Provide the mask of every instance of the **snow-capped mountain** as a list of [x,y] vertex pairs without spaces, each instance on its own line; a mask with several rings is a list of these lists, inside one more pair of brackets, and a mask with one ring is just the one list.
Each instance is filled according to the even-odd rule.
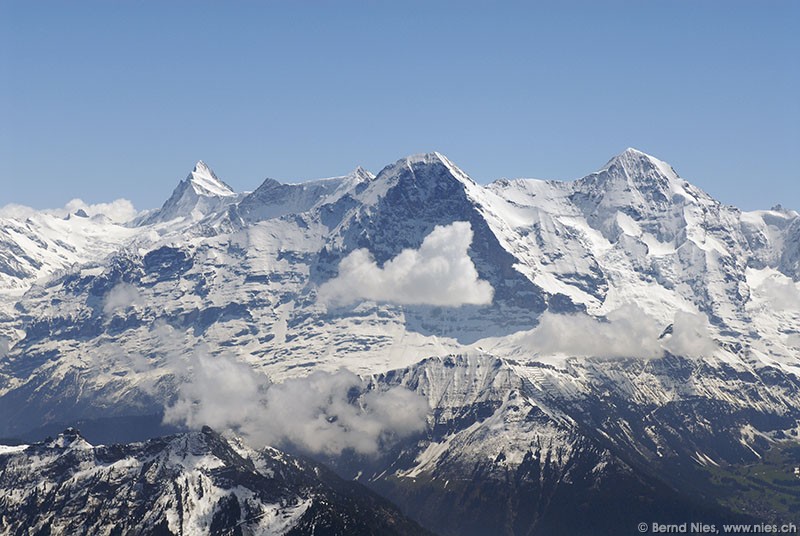
[[216,176],[212,170],[202,160],[197,162],[191,173],[178,185],[171,196],[160,209],[144,215],[137,220],[137,225],[144,225],[162,222],[170,222],[177,219],[195,222],[212,213],[222,209],[238,200],[239,196],[226,184]]
[[28,257],[42,264],[37,270],[4,270],[6,314],[0,325],[9,347],[0,363],[0,436],[32,437],[44,427],[91,420],[151,415],[156,424],[190,375],[209,357],[245,365],[261,378],[279,381],[346,367],[366,378],[377,392],[399,386],[423,396],[430,408],[425,438],[411,437],[373,459],[329,459],[340,471],[381,491],[424,525],[446,534],[484,534],[488,526],[504,526],[504,534],[545,534],[569,517],[567,505],[586,509],[587,520],[614,506],[596,497],[638,496],[607,524],[574,525],[575,531],[615,534],[645,512],[680,521],[689,507],[701,518],[727,519],[740,509],[759,519],[781,518],[768,499],[743,504],[709,481],[798,441],[800,414],[800,214],[783,208],[748,213],[719,203],[659,159],[630,148],[587,177],[571,182],[515,179],[480,185],[438,152],[404,158],[373,175],[359,168],[348,176],[286,185],[270,179],[250,194],[236,194],[200,163],[160,210],[143,214],[124,225],[92,220],[92,231],[107,238],[94,249],[79,249],[62,263],[55,241],[73,220],[11,219],[2,246],[3,266],[24,266]]
[[324,205],[334,203],[346,194],[362,189],[375,177],[363,168],[359,167],[347,176],[316,180],[312,180],[296,184],[284,184],[272,179],[267,179],[256,190],[249,194],[232,210],[233,216],[237,221],[250,223],[277,218],[290,214],[298,214],[307,212]]
[[4,534],[169,534],[180,535],[235,534],[271,535],[368,534],[418,535],[426,533],[420,526],[406,519],[391,505],[359,484],[342,480],[323,467],[271,448],[255,451],[236,441],[226,439],[210,429],[126,445],[92,446],[76,430],[69,428],[54,439],[32,445],[0,448],[0,530]]

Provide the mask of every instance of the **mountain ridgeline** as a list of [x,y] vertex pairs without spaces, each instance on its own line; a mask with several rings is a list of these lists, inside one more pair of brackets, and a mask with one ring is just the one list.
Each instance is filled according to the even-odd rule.
[[[32,526],[69,503],[71,523],[110,527],[122,514],[88,500],[79,508],[68,497],[120,488],[150,533],[206,534],[212,524],[246,533],[312,534],[315,526],[367,533],[412,533],[420,527],[444,535],[636,534],[637,522],[800,522],[800,480],[792,475],[800,455],[800,214],[780,207],[747,213],[718,202],[657,158],[629,148],[592,174],[572,182],[514,179],[480,185],[438,152],[405,158],[373,174],[359,167],[347,176],[285,184],[269,178],[252,193],[236,193],[201,161],[161,207],[122,221],[97,212],[0,211],[0,436],[30,443],[77,423],[93,443],[140,441],[206,420],[221,433],[191,431],[132,445],[63,447],[44,443],[0,454],[0,476],[11,526]],[[319,444],[304,436],[302,402],[316,389],[342,381],[341,368],[359,375],[361,385],[348,378],[340,409],[358,407],[377,424],[404,410],[382,412],[385,404],[423,400],[427,412],[420,422],[394,423],[363,442]],[[271,466],[291,459],[272,447],[318,458],[346,480],[297,461],[294,480],[279,480]],[[164,478],[187,483],[185,489],[160,485],[161,473],[147,481],[158,489],[150,498],[135,494],[143,469],[163,458]],[[297,393],[294,421],[278,431],[274,412],[280,393]],[[224,407],[239,392],[252,393],[253,407],[231,412]],[[46,474],[22,470],[34,457],[60,468]],[[215,501],[186,502],[202,480]],[[202,454],[166,456],[183,441]],[[323,427],[346,421],[344,413],[329,410]],[[211,396],[235,371],[237,388]],[[56,489],[45,498],[34,484],[44,477]],[[395,508],[361,487],[361,483],[394,503]],[[289,388],[305,377],[310,388]]]

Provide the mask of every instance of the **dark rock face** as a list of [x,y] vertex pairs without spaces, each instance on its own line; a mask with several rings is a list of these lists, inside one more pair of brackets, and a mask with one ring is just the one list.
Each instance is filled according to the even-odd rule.
[[343,481],[322,466],[272,449],[253,451],[240,444],[233,444],[206,427],[202,431],[165,437],[142,443],[94,447],[87,443],[75,429],[67,429],[57,437],[15,452],[0,454],[0,499],[4,528],[12,533],[60,534],[107,533],[147,535],[162,534],[249,534],[253,531],[296,535],[327,534],[364,534],[411,535],[426,534],[425,530],[407,519],[393,506],[359,484]]

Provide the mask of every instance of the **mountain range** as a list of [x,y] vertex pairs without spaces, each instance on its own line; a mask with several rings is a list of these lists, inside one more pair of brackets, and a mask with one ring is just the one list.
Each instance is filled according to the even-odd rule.
[[[781,207],[748,213],[721,203],[685,180],[666,162],[629,148],[594,172],[573,182],[515,179],[480,185],[440,153],[410,156],[373,174],[359,167],[347,176],[285,184],[269,178],[252,193],[236,193],[201,161],[159,209],[132,214],[89,207],[68,211],[41,211],[9,206],[0,213],[0,438],[30,444],[74,424],[91,440],[108,444],[150,440],[165,448],[179,437],[200,438],[202,424],[224,433],[218,441],[248,449],[247,459],[274,457],[277,448],[327,464],[344,480],[355,480],[392,501],[415,523],[439,534],[635,534],[637,522],[799,521],[800,483],[791,472],[800,459],[800,214]],[[0,455],[0,481],[7,490],[14,456],[57,456],[47,442]],[[99,461],[115,448],[141,462],[147,443],[113,447],[80,447]],[[382,520],[398,518],[388,505]],[[249,519],[241,507],[236,522]]]

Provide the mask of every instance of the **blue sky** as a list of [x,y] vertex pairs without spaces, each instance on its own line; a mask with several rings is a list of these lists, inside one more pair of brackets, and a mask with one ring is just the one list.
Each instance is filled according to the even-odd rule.
[[0,2],[0,206],[12,201],[40,208],[62,206],[75,196],[91,203],[127,197],[139,208],[157,207],[200,158],[237,190],[253,190],[266,177],[289,180],[345,174],[359,164],[374,171],[408,154],[439,150],[481,183],[501,177],[577,178],[596,169],[630,145],[669,161],[679,173],[721,200],[747,209],[767,208],[778,202],[800,210],[800,1],[641,1],[493,3],[489,2],[242,2]]

